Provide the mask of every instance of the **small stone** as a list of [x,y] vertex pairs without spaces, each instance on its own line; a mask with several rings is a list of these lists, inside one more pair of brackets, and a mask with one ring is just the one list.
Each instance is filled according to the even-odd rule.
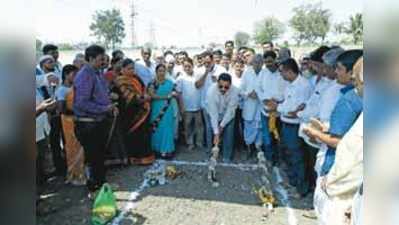
[[220,186],[219,182],[213,182],[212,185],[212,187],[216,188]]

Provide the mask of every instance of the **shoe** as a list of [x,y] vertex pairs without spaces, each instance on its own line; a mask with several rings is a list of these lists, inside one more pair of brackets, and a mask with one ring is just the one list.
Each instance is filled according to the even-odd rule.
[[247,145],[246,148],[246,160],[250,160],[252,156],[252,150],[251,145]]
[[188,149],[189,151],[193,151],[195,148],[196,147],[192,144],[190,144],[189,146],[188,144]]
[[222,162],[228,164],[232,163],[232,160],[228,159],[223,159]]
[[302,214],[303,217],[311,219],[315,219],[313,220],[317,219],[317,216],[314,210],[309,210]]

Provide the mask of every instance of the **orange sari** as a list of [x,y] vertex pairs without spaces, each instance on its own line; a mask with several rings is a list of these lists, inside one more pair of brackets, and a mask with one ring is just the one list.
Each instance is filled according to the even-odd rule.
[[[80,144],[75,135],[74,128],[74,124],[73,115],[69,114],[61,114],[62,127],[65,141],[64,145],[66,154],[67,166],[67,179],[66,177],[67,182],[77,185],[83,185],[86,183],[86,179],[84,171],[84,152],[83,148]],[[70,91],[66,97],[66,105],[67,111],[72,111],[73,91]]]
[[149,122],[150,108],[150,102],[146,101],[143,101],[143,97],[146,93],[146,88],[138,76],[118,76],[114,81],[119,93],[120,99],[119,110],[120,108],[120,121],[123,132],[125,148],[128,153],[129,161],[133,164],[145,165],[150,164],[155,161],[155,156],[151,149]]

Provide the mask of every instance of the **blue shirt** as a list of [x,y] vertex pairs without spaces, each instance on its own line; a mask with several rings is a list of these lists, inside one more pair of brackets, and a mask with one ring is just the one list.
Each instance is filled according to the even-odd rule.
[[154,80],[155,74],[152,73],[150,69],[141,64],[136,62],[135,65],[135,70],[137,74],[141,79],[146,87],[148,87],[148,84]]
[[61,85],[60,87],[56,89],[55,94],[55,99],[58,101],[65,101],[66,99],[66,95],[71,91],[71,87],[68,87],[64,85]]
[[76,74],[74,81],[74,94],[73,109],[75,116],[80,117],[88,117],[93,118],[100,121],[105,118],[111,103],[109,96],[108,82],[107,82],[99,71],[95,71],[90,65],[84,65],[82,69]]
[[[358,117],[362,111],[363,107],[362,98],[356,93],[354,88],[345,87],[342,90],[345,94],[340,98],[335,107],[331,115],[330,119],[330,123],[329,134],[336,137],[342,138],[355,122]],[[321,176],[326,175],[330,170],[334,163],[336,150],[335,148],[329,146],[327,152],[325,156],[325,160],[322,166],[321,172]]]

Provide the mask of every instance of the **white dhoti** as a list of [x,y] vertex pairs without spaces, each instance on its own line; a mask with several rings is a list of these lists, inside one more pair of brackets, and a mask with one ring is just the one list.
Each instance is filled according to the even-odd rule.
[[350,198],[346,198],[332,197],[328,196],[326,192],[321,189],[321,180],[322,179],[318,178],[314,195],[314,206],[316,214],[318,218],[318,225],[348,225],[349,221],[345,214],[352,204],[353,200]]
[[328,149],[327,145],[326,144],[322,144],[321,147],[320,147],[316,157],[316,160],[314,168],[316,172],[318,177],[320,176],[322,166],[325,160],[325,156]]
[[355,196],[353,201],[352,212],[351,219],[352,217],[351,225],[362,225],[363,223],[363,196],[358,193],[360,192],[357,192]]
[[258,147],[262,146],[262,138],[261,121],[256,119],[251,121],[244,120],[244,140],[247,145],[254,144],[255,142],[256,147]]

